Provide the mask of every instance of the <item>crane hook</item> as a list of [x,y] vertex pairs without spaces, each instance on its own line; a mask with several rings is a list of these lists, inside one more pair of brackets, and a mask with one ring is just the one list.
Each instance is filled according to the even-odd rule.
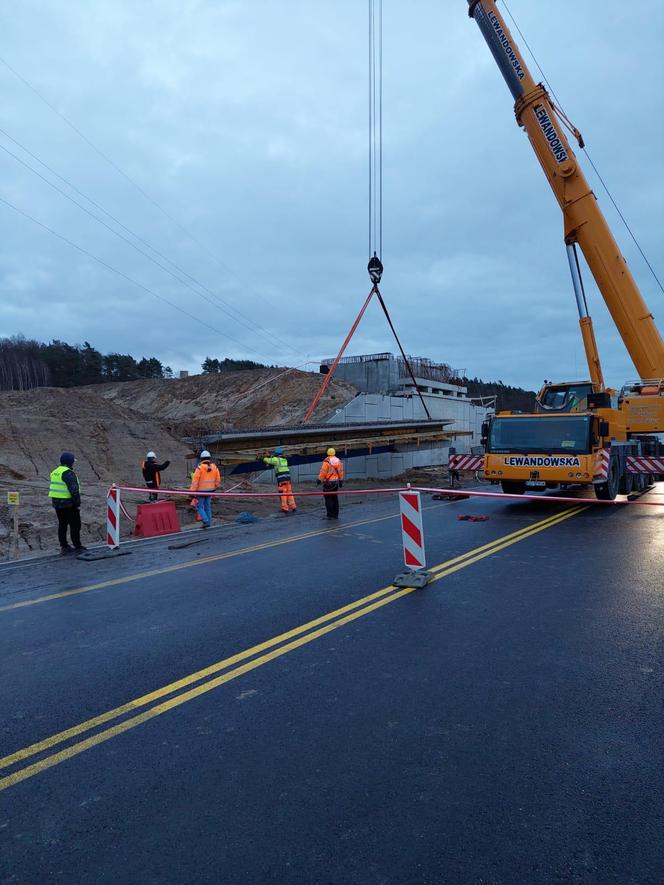
[[383,270],[383,266],[381,261],[377,256],[375,251],[373,257],[369,260],[367,268],[371,281],[374,285],[378,285],[380,283]]

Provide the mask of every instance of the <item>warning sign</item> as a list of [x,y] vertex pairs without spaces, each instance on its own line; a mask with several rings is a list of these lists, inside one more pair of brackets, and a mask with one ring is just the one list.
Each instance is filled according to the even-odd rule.
[[15,506],[19,505],[20,501],[20,496],[19,492],[7,492],[7,504]]

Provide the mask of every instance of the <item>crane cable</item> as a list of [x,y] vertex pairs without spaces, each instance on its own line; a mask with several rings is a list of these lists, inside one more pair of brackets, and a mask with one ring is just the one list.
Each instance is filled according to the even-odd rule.
[[[618,205],[581,139],[579,146],[583,151],[630,236],[660,289],[664,294],[664,287]],[[549,91],[558,106],[557,109],[566,120],[566,115],[562,109],[562,105],[549,81],[508,6],[506,0],[503,0],[503,4],[516,30],[531,56]]]
[[382,20],[382,0],[368,0],[368,61],[369,99],[368,103],[369,125],[369,185],[368,198],[369,254],[370,258],[368,269],[372,283],[379,284],[383,268],[381,263],[382,247]]
[[383,182],[382,161],[382,72],[383,62],[382,39],[382,0],[368,0],[368,51],[369,95],[368,107],[369,137],[369,156],[368,225],[370,258],[367,268],[372,283],[372,287],[331,366],[327,370],[322,383],[303,419],[303,424],[307,424],[330,382],[338,365],[372,298],[376,295],[395,339],[428,419],[432,419],[408,359],[393,324],[386,305],[378,287],[384,268],[381,260],[382,250],[382,186]]
[[[376,295],[420,399],[426,415],[431,420],[430,414],[414,375],[412,368],[400,341],[381,293],[378,287],[384,270],[382,262],[383,235],[382,231],[383,183],[383,51],[382,43],[383,31],[383,9],[382,0],[368,0],[369,31],[368,36],[369,54],[369,251],[370,259],[367,267],[373,287],[368,299],[349,335],[351,336],[372,294]],[[347,342],[348,338],[333,367],[335,369]]]

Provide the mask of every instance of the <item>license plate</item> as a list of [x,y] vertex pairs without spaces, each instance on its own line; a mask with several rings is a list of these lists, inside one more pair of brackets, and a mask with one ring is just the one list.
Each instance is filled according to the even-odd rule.
[[525,483],[529,486],[536,487],[546,487],[546,485],[545,481],[538,481],[530,480]]

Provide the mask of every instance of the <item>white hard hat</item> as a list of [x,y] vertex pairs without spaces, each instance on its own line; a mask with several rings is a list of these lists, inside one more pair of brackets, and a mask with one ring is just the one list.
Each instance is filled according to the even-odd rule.
[[203,450],[200,455],[201,459],[208,458],[212,457],[211,456],[209,451],[205,450]]
[[148,451],[147,455],[145,456],[149,459],[151,458],[156,459],[156,455],[154,451]]

